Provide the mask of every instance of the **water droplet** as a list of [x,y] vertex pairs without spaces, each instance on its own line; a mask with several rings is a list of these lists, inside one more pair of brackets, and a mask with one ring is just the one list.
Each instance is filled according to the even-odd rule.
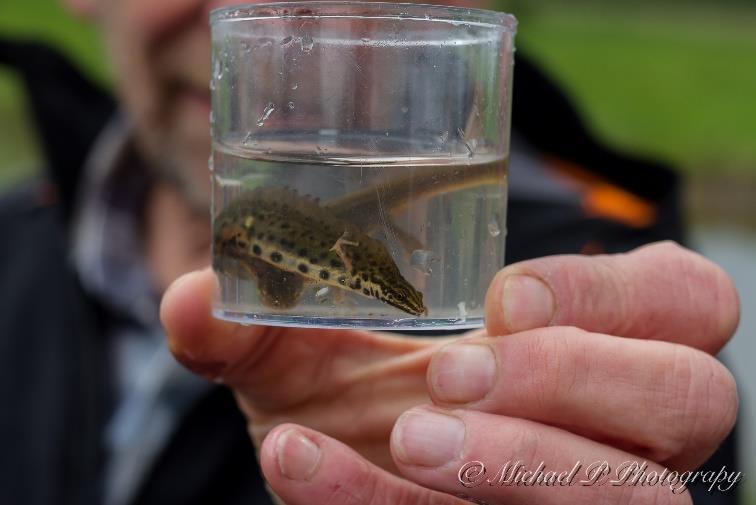
[[431,251],[418,249],[413,251],[411,255],[410,262],[411,266],[425,275],[430,275],[432,272],[432,264],[438,261],[441,259]]
[[215,115],[213,110],[211,110],[209,114],[209,121],[211,125],[214,124],[215,120]]
[[257,127],[263,127],[265,122],[275,110],[275,105],[270,101],[263,111],[257,122]]
[[292,90],[296,90],[298,87],[298,83],[294,83],[291,87]]
[[408,107],[404,106],[402,107],[401,108],[401,112],[404,114],[406,114],[408,111],[409,110]]
[[319,155],[324,155],[327,153],[328,149],[321,146],[316,146],[316,150]]
[[363,43],[369,43],[370,41],[370,39],[366,37],[361,38],[361,40]]
[[242,48],[243,53],[250,53],[252,49],[250,44],[246,41],[242,41],[240,44],[241,50]]
[[280,43],[282,46],[287,46],[291,44],[293,40],[293,38],[292,36],[288,36],[283,39],[282,40]]
[[302,51],[306,53],[309,53],[312,49],[314,45],[314,42],[311,36],[306,35],[301,38],[300,43]]
[[501,233],[501,228],[498,221],[498,214],[494,214],[489,222],[487,226],[489,234],[493,237],[498,237]]
[[295,105],[293,101],[289,101],[287,104],[288,109],[293,110],[295,107]]

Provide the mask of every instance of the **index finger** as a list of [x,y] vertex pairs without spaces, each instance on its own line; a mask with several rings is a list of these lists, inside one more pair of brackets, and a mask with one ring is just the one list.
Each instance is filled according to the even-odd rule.
[[566,255],[540,258],[511,265],[501,271],[493,281],[486,300],[486,325],[491,335],[501,335],[547,326],[576,326],[589,331],[633,338],[660,340],[688,345],[712,354],[718,352],[735,332],[739,318],[739,301],[733,282],[722,269],[707,259],[672,242],[666,242],[643,247],[626,254],[591,256]]

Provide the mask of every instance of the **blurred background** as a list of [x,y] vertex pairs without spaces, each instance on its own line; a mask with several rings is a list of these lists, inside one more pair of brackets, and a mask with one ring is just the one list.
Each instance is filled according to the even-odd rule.
[[[629,0],[608,2],[597,0],[496,0],[496,8],[513,12],[520,21],[518,44],[559,81],[581,110],[593,131],[609,145],[668,162],[677,168],[685,178],[685,206],[690,225],[690,245],[723,266],[734,277],[742,298],[743,312],[740,330],[725,352],[725,358],[738,379],[742,401],[740,450],[745,480],[740,484],[748,505],[756,505],[756,366],[751,362],[756,353],[756,3],[751,0]],[[69,17],[56,0],[5,0],[0,3],[0,36],[40,40],[52,44],[74,60],[90,77],[108,87],[107,67],[95,28]],[[0,65],[0,190],[38,172],[43,163],[19,79]]]

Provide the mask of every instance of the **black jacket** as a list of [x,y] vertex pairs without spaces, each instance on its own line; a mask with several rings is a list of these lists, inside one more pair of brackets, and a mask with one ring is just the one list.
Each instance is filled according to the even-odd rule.
[[[92,85],[55,53],[39,45],[0,42],[0,62],[15,66],[25,78],[48,163],[46,176],[0,197],[0,448],[0,504],[99,504],[102,490],[102,431],[110,409],[107,328],[116,317],[83,292],[68,260],[67,228],[83,161],[94,138],[115,108],[109,95]],[[623,251],[648,242],[668,238],[682,241],[676,177],[667,167],[617,154],[596,142],[558,88],[518,53],[515,82],[513,123],[516,134],[540,155],[572,165],[641,199],[655,210],[656,219],[642,226],[629,226],[620,220],[586,216],[581,206],[541,200],[511,192],[508,213],[507,262],[549,254],[600,250],[608,252]],[[242,416],[226,388],[212,389],[184,419],[156,463],[138,496],[138,504],[270,504]],[[734,469],[734,445],[729,439],[710,464]],[[735,503],[733,495],[701,493],[705,497],[696,503],[716,504]]]

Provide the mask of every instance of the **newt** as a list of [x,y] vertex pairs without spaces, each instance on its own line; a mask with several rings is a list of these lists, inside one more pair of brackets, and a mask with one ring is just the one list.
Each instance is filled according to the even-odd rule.
[[287,188],[259,187],[243,194],[231,203],[219,214],[214,223],[213,254],[215,270],[256,280],[261,302],[276,309],[288,309],[298,303],[306,282],[312,282],[354,292],[363,296],[375,299],[413,315],[419,316],[427,313],[422,294],[405,279],[384,245],[360,230],[355,224],[336,216],[315,199]]
[[506,162],[500,159],[492,162],[442,168],[429,166],[403,178],[395,179],[382,186],[365,188],[321,204],[319,200],[287,188],[275,187],[260,187],[244,193],[225,208],[214,221],[213,257],[215,270],[256,281],[261,302],[276,309],[291,308],[299,302],[306,281],[331,286],[376,299],[415,316],[427,314],[422,294],[405,279],[385,246],[367,234],[366,227],[379,204],[391,211],[399,210],[413,198],[429,197],[451,191],[491,184],[501,184]]

